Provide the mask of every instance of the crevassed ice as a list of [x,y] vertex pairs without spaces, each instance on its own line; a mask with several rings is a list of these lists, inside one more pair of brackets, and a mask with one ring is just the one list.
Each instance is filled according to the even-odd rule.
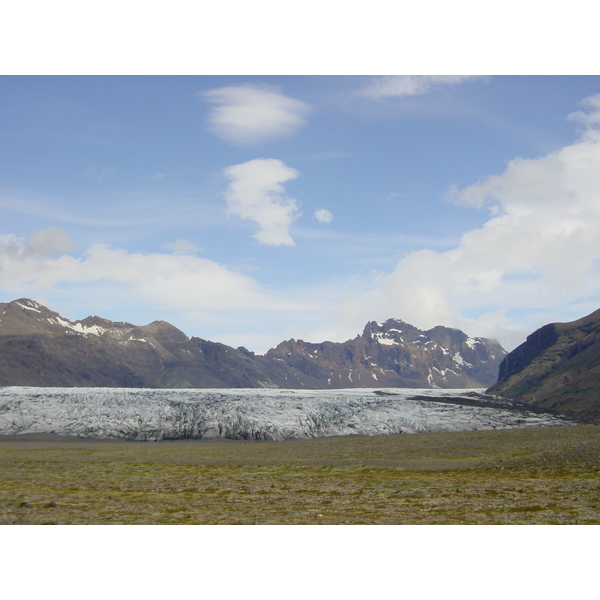
[[[465,406],[412,399],[411,396],[435,397],[440,391],[429,389],[408,389],[388,388],[383,396],[375,394],[376,389],[312,390],[249,389],[158,390],[154,389],[84,388],[26,388],[9,387],[0,389],[0,434],[51,433],[89,438],[119,438],[133,440],[147,440],[225,437],[235,439],[265,439],[276,440],[347,435],[373,435],[441,431],[453,431],[565,424],[567,420],[509,409],[504,405],[480,407]],[[443,390],[444,397],[451,397],[482,390]]]

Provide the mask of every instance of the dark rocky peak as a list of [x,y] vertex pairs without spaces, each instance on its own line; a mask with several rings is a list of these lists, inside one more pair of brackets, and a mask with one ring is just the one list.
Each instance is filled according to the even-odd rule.
[[0,335],[17,335],[50,334],[63,332],[66,325],[70,325],[70,322],[64,319],[57,313],[50,310],[36,302],[26,298],[22,298],[11,302],[0,304]]
[[139,335],[143,335],[154,338],[162,342],[168,342],[179,343],[188,341],[188,337],[180,330],[171,324],[167,322],[159,320],[144,326],[135,328]]
[[292,353],[296,351],[303,351],[307,344],[302,340],[297,340],[291,337],[291,339],[280,342],[276,347],[267,351],[266,355],[273,354],[280,354],[284,352],[288,352]]
[[19,307],[23,310],[28,310],[40,313],[45,312],[51,312],[47,308],[40,304],[32,300],[25,298],[20,298],[9,303],[10,306],[15,307]]
[[115,339],[121,341],[131,337],[131,334],[138,328],[134,325],[127,322],[115,322],[96,316],[90,316],[82,320],[76,321],[72,323],[73,330],[77,333],[86,336],[92,335],[95,336]]
[[443,345],[459,345],[465,342],[470,337],[461,330],[442,326],[437,326],[424,332],[427,337]]
[[362,338],[368,342],[377,342],[384,345],[396,345],[411,342],[422,332],[415,327],[397,319],[389,319],[382,323],[374,321],[368,322],[363,331]]
[[368,339],[372,339],[374,334],[404,334],[410,336],[419,331],[417,328],[399,319],[389,319],[382,323],[379,323],[375,321],[371,321],[367,323],[363,331],[362,337]]
[[22,298],[6,303],[0,303],[0,314],[10,314],[8,313],[17,314],[22,313],[30,316],[30,317],[47,313],[52,313],[48,309],[38,303],[26,298]]
[[555,324],[548,324],[537,330],[528,336],[525,342],[516,348],[506,356],[500,365],[499,374],[499,380],[506,380],[512,375],[522,370],[546,350],[555,345],[558,340],[558,332]]
[[253,351],[249,351],[248,349],[243,346],[239,346],[236,350],[243,354],[252,358],[254,358],[257,356],[256,355]]
[[368,340],[373,340],[385,345],[400,344],[412,344],[421,345],[432,341],[444,347],[449,347],[453,345],[458,347],[468,336],[461,331],[441,326],[438,326],[428,331],[424,331],[401,320],[397,319],[389,319],[382,323],[378,323],[374,321],[368,323],[364,329],[362,337]]
[[[488,344],[496,344],[495,340],[490,340],[483,338],[474,338],[469,336],[459,329],[450,328],[442,326],[437,326],[425,332],[427,338],[445,348],[453,353],[457,352],[464,354],[472,355],[475,353],[484,351]],[[498,344],[498,351],[503,356],[505,353]]]
[[454,357],[460,355],[465,362],[472,365],[485,362],[498,365],[507,353],[497,341],[493,339],[478,337],[471,337],[460,330],[446,327],[438,326],[426,332],[432,341],[447,350]]
[[74,322],[79,323],[84,327],[91,327],[95,326],[105,328],[103,329],[118,328],[128,328],[130,329],[136,327],[133,324],[125,322],[114,322],[95,315],[93,316],[89,316],[84,319]]

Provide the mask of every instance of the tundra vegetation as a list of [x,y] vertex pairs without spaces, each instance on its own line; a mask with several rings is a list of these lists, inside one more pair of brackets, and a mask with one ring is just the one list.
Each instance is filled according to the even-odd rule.
[[47,435],[4,436],[0,441],[0,524],[568,524],[600,524],[600,426],[588,425],[386,436],[353,436],[281,441],[182,440],[150,443],[109,440],[93,441]]

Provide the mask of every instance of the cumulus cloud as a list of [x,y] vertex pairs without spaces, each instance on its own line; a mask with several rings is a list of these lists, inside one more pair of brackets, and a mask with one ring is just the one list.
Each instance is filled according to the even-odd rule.
[[581,104],[589,107],[593,110],[587,112],[585,111],[578,111],[569,115],[569,120],[578,121],[583,123],[591,127],[598,126],[600,125],[600,93],[591,96],[583,100]]
[[316,211],[315,211],[314,215],[317,220],[318,221],[322,223],[329,223],[332,221],[333,217],[332,213],[329,210],[325,209],[320,209]]
[[73,247],[73,243],[67,233],[54,227],[51,227],[46,229],[34,232],[27,237],[22,247],[22,251],[27,254],[42,256],[54,256],[71,251]]
[[176,255],[156,253],[133,253],[99,244],[91,246],[83,257],[66,254],[56,257],[31,252],[29,241],[35,234],[26,239],[10,235],[0,235],[0,288],[4,293],[37,297],[46,292],[74,284],[78,286],[78,295],[85,295],[86,286],[101,284],[104,289],[110,289],[116,303],[138,302],[140,306],[151,306],[192,311],[256,310],[305,310],[307,305],[266,291],[254,279],[209,260],[189,255]]
[[386,76],[376,77],[366,86],[361,89],[358,94],[371,99],[379,99],[397,97],[402,97],[426,94],[433,88],[445,85],[454,85],[474,80],[479,76],[461,75],[425,75],[421,76],[409,75],[405,76]]
[[508,346],[513,345],[510,330],[525,328],[535,318],[543,324],[555,309],[582,306],[591,301],[590,312],[600,296],[600,280],[598,273],[600,262],[600,128],[591,127],[599,123],[600,105],[596,96],[587,103],[591,111],[578,118],[590,126],[574,144],[536,159],[516,159],[509,162],[505,171],[453,193],[457,203],[479,209],[488,208],[491,217],[484,225],[463,235],[459,247],[446,252],[422,250],[405,257],[380,287],[379,312],[398,316],[419,326],[428,327],[443,323],[484,334],[494,333]]
[[295,244],[289,233],[290,225],[298,215],[299,206],[295,200],[284,196],[284,188],[281,184],[298,177],[298,172],[276,159],[256,159],[226,168],[223,173],[232,181],[225,193],[228,214],[259,223],[260,229],[254,236],[260,243],[274,246]]
[[208,117],[209,126],[214,133],[226,141],[242,145],[254,144],[269,139],[292,134],[305,124],[305,117],[311,110],[309,105],[301,101],[279,93],[276,88],[269,86],[259,86],[245,85],[220,88],[205,92],[198,93],[211,107]]
[[[0,234],[0,288],[12,288],[32,282],[37,281],[43,286],[52,275],[51,270],[57,265],[69,260],[66,254],[72,247],[72,243],[68,235],[63,231],[53,228],[49,228],[32,233],[26,238],[22,238],[9,234]],[[46,265],[51,265],[49,270]]]

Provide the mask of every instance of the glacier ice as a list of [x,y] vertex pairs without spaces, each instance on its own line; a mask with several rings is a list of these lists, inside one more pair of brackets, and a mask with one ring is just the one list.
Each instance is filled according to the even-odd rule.
[[314,390],[253,389],[172,389],[0,387],[0,435],[32,433],[50,433],[88,438],[115,438],[144,441],[171,439],[224,437],[234,439],[278,440],[348,435],[371,435],[542,426],[569,423],[564,419],[512,408],[504,401],[474,406],[450,403],[481,394],[483,390],[443,390],[445,401],[439,401],[440,390],[424,389],[396,389],[384,391],[372,389]]

